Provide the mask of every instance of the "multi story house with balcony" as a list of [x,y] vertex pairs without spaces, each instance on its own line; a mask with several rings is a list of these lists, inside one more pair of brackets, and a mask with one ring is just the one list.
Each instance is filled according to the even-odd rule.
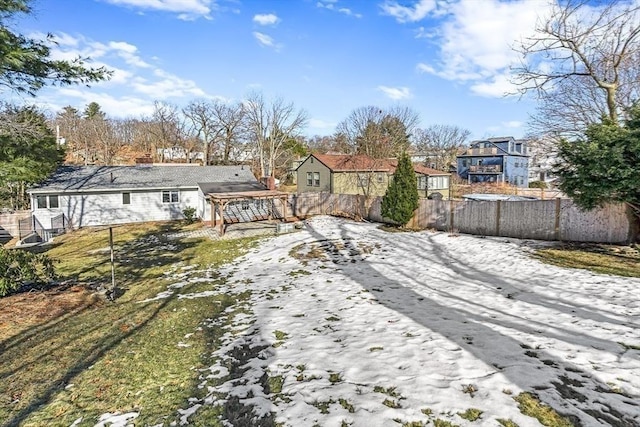
[[457,174],[470,183],[487,182],[506,183],[519,187],[528,187],[528,156],[526,140],[517,140],[512,137],[499,137],[473,141],[468,149],[462,154],[457,156]]

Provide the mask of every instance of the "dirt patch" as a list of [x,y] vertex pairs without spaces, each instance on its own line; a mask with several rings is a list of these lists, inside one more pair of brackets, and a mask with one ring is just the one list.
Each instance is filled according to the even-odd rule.
[[3,341],[29,328],[45,324],[67,314],[79,311],[94,305],[102,304],[102,299],[96,292],[83,285],[73,285],[67,284],[43,291],[31,291],[0,298],[0,341]]

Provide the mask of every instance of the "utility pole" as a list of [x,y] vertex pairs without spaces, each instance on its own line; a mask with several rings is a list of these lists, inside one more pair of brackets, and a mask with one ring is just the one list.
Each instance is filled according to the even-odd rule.
[[110,251],[111,273],[111,284],[110,301],[114,301],[116,297],[116,292],[115,271],[114,256],[113,233],[113,228],[109,226],[109,239]]

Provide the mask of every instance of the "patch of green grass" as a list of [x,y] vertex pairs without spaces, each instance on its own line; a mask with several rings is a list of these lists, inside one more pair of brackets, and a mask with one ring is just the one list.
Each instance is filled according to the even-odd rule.
[[341,398],[338,401],[341,406],[350,413],[354,413],[355,411],[355,409],[352,403],[350,403],[347,399]]
[[497,419],[497,422],[501,425],[505,427],[518,427],[520,426],[516,423],[509,419]]
[[537,419],[542,425],[549,427],[574,427],[574,424],[568,419],[558,414],[555,410],[539,401],[539,399],[530,393],[524,392],[513,398],[519,404],[518,407],[523,414]]
[[341,319],[339,317],[335,316],[331,316],[327,318],[324,320],[331,321],[340,321]]
[[268,379],[269,392],[273,394],[277,394],[282,392],[282,389],[284,381],[283,377],[280,375],[276,376],[269,376]]
[[409,421],[407,422],[402,422],[402,427],[424,427],[428,424],[426,424],[422,421]]
[[370,352],[381,351],[384,349],[383,347],[379,346],[373,346],[375,347],[370,347],[369,350]]
[[335,384],[343,381],[342,377],[340,373],[330,373],[329,376],[329,381],[331,384]]
[[473,422],[481,418],[483,411],[476,408],[470,408],[463,412],[457,414],[462,418],[467,420]]
[[391,397],[396,397],[394,398],[400,397],[400,394],[396,392],[396,387],[390,387],[386,388],[382,386],[374,386],[374,392],[385,394]]
[[293,278],[295,278],[301,276],[311,275],[312,273],[308,271],[300,269],[298,270],[294,270],[287,273],[287,275]]
[[337,403],[332,399],[330,399],[326,401],[317,401],[311,404],[314,406],[319,409],[321,414],[329,414],[329,408],[332,404]]
[[543,262],[562,267],[586,269],[598,273],[615,275],[629,277],[640,277],[640,257],[636,254],[613,253],[605,245],[595,245],[597,246],[575,247],[572,246],[565,249],[542,249],[536,251],[534,257]]
[[398,409],[402,407],[398,401],[392,399],[386,398],[382,403],[389,408]]
[[276,339],[280,341],[286,340],[288,338],[288,334],[284,332],[279,330],[275,330],[274,333]]
[[449,421],[443,419],[437,418],[434,421],[433,419],[434,427],[458,427],[457,425],[452,423]]
[[[94,424],[101,413],[139,411],[135,424],[152,425],[167,422],[177,415],[177,409],[187,407],[187,398],[201,396],[205,391],[198,389],[198,370],[211,365],[212,345],[226,332],[218,327],[200,327],[203,321],[223,314],[227,308],[248,298],[249,294],[222,294],[190,299],[177,299],[177,292],[184,294],[214,288],[226,280],[214,274],[218,267],[247,252],[258,240],[251,239],[214,241],[202,239],[167,240],[165,234],[183,230],[181,223],[139,224],[114,227],[116,285],[125,292],[113,302],[104,301],[30,327],[2,340],[3,362],[0,367],[0,419],[9,425],[70,425],[82,415],[85,423]],[[63,280],[109,285],[111,278],[107,229],[88,228],[59,237],[48,255],[58,260],[57,271]],[[192,267],[194,276],[210,267],[211,282],[188,283],[173,295],[157,300],[146,301],[167,290],[168,285],[182,280],[164,273],[182,273],[182,267]],[[205,425],[220,425],[215,416],[221,410],[210,408],[198,413],[193,425],[205,418]]]
[[423,414],[427,416],[431,416],[433,413],[433,411],[429,408],[424,408],[420,410]]

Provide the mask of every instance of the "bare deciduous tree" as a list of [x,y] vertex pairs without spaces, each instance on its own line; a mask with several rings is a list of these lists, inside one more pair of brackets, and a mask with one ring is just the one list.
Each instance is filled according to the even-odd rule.
[[337,125],[337,137],[343,137],[350,147],[351,154],[365,154],[374,158],[383,158],[394,157],[402,150],[407,148],[407,136],[411,134],[419,122],[419,115],[409,108],[400,106],[384,109],[374,106],[367,106],[354,109],[347,118]]
[[297,138],[306,125],[307,119],[305,111],[301,109],[297,109],[293,103],[287,103],[280,97],[268,103],[260,93],[251,93],[244,104],[246,115],[246,126],[249,136],[254,142],[259,163],[258,168],[262,177],[269,176],[274,176],[276,170],[279,166],[278,161],[285,149],[289,140]]
[[538,123],[554,133],[583,132],[585,123],[597,122],[603,112],[616,124],[640,92],[640,83],[637,64],[640,57],[640,4],[629,0],[619,0],[607,2],[593,2],[586,0],[569,0],[552,6],[549,15],[539,21],[534,35],[521,41],[515,49],[522,54],[522,63],[516,70],[515,82],[521,93],[534,92],[540,99],[540,109],[537,115]]
[[413,133],[412,137],[415,146],[419,153],[426,156],[425,165],[440,170],[448,172],[451,163],[455,162],[456,156],[459,148],[465,146],[471,133],[469,130],[453,125],[432,125],[423,129],[418,129]]

